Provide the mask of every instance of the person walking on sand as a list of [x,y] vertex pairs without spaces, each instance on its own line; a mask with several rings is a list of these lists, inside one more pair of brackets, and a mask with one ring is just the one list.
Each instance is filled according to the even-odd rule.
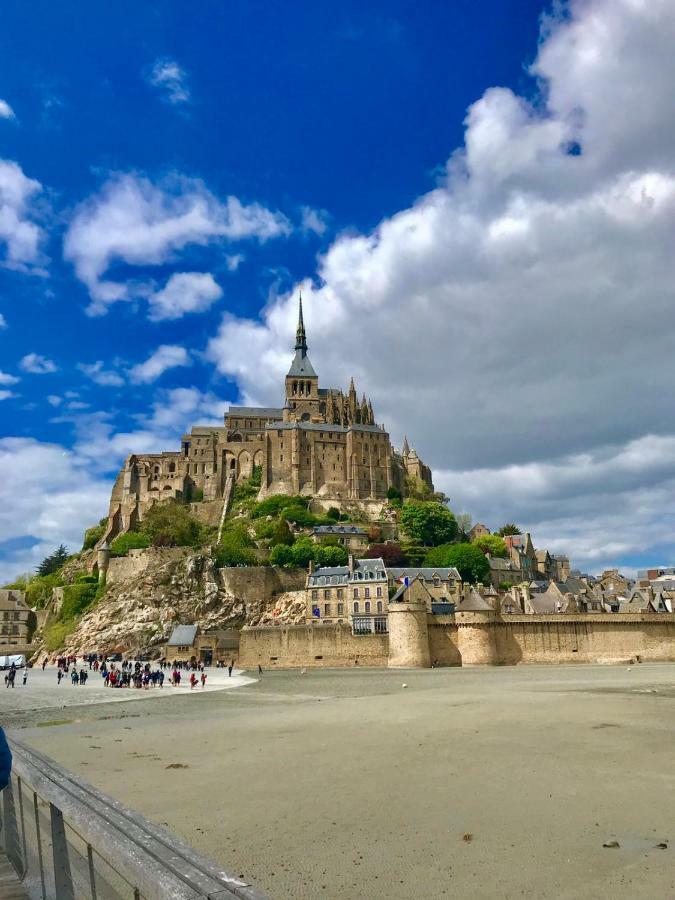
[[57,672],[57,685],[60,685],[61,681],[63,677],[63,672],[62,668],[59,668]]
[[258,665],[258,674],[261,675],[263,674],[262,666],[259,663]]
[[27,669],[28,668],[24,669],[22,683],[24,687],[26,686],[27,682],[28,673]]
[[202,670],[202,672],[200,678],[202,688],[204,690],[207,677],[206,673]]
[[45,657],[42,664],[42,670],[44,673],[47,663],[47,658]]
[[197,679],[195,674],[193,670],[190,676],[190,683],[191,691],[195,686],[197,682]]
[[228,677],[230,677],[232,676],[233,666],[231,663],[228,667]]

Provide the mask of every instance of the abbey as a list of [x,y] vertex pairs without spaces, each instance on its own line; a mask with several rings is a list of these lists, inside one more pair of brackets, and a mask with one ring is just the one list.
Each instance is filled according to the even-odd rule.
[[405,440],[401,453],[394,449],[384,425],[376,424],[372,403],[364,396],[359,400],[352,378],[348,391],[320,387],[318,375],[310,362],[300,297],[295,353],[285,380],[285,405],[271,408],[232,406],[225,414],[223,426],[196,426],[182,438],[180,451],[129,456],[114,483],[109,512],[109,523],[104,540],[109,541],[120,533],[134,527],[151,505],[170,498],[180,500],[228,501],[234,483],[246,480],[258,466],[261,473],[260,499],[273,494],[299,494],[312,497],[320,507],[348,508],[355,503],[383,502],[392,486],[405,494],[406,477],[416,477],[433,489],[431,472]]

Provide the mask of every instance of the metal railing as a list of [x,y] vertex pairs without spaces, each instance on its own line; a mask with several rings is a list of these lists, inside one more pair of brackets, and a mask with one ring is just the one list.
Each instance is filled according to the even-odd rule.
[[0,795],[1,838],[6,854],[32,900],[198,900],[266,900],[266,896],[245,882],[225,872],[172,834],[87,784],[49,758],[15,739],[9,739],[13,755],[13,769],[10,784]]

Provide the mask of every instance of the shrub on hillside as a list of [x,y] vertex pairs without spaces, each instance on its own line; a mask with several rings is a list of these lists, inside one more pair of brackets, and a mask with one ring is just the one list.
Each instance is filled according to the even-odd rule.
[[146,535],[153,546],[160,547],[183,546],[195,546],[200,543],[202,532],[201,525],[191,514],[188,507],[175,501],[170,501],[154,505],[146,514],[141,527],[142,533]]
[[475,539],[472,543],[480,549],[485,554],[489,553],[492,557],[505,558],[508,556],[508,552],[505,541],[500,535],[484,535]]
[[326,513],[326,518],[335,521],[339,521],[341,516],[339,509],[335,507],[330,507]]
[[63,603],[59,615],[59,620],[65,622],[74,619],[82,614],[93,603],[96,596],[97,588],[96,580],[94,583],[77,583],[64,586],[63,591]]
[[150,544],[150,538],[144,533],[130,531],[123,534],[114,539],[110,546],[110,553],[111,557],[120,557],[128,555],[129,550],[147,548]]
[[365,558],[382,558],[387,567],[392,567],[402,566],[407,564],[407,559],[399,543],[379,543],[370,545],[364,554]]
[[348,561],[348,552],[344,547],[338,546],[315,545],[314,561],[318,567],[328,567],[345,566]]
[[284,544],[278,544],[272,548],[270,555],[270,565],[289,568],[294,565],[291,546]]
[[270,538],[270,546],[275,546],[281,544],[285,544],[289,546],[293,544],[295,540],[287,522],[284,518],[280,518],[275,523]]
[[268,497],[256,504],[251,513],[252,518],[258,518],[266,516],[278,516],[285,507],[302,507],[307,509],[309,502],[309,498],[297,496],[285,495],[281,494]]
[[55,622],[45,628],[44,633],[45,645],[46,651],[53,652],[60,649],[63,645],[68,635],[74,631],[76,626],[74,622],[70,621],[68,622]]
[[215,548],[214,557],[215,562],[218,567],[255,566],[257,561],[252,549],[253,543],[244,524],[234,524],[222,533],[220,544]]
[[99,522],[99,524],[90,528],[85,531],[82,550],[92,549],[103,536],[106,530],[108,521],[106,517]]

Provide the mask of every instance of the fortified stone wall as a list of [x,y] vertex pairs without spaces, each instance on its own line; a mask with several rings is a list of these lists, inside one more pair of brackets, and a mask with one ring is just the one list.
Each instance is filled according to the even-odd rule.
[[244,628],[241,633],[239,653],[242,667],[255,668],[258,664],[268,668],[318,667],[387,666],[389,641],[387,635],[368,635],[354,636],[347,625],[335,625]]
[[106,575],[106,581],[109,585],[123,582],[143,574],[155,563],[169,561],[187,556],[190,551],[183,548],[148,548],[146,549],[132,549],[126,557],[111,557]]
[[[421,622],[413,610],[400,609],[397,624],[390,615],[392,646],[390,652],[390,635],[352,635],[348,626],[336,625],[245,628],[242,633],[240,650],[242,665],[285,668],[319,666],[342,667],[355,665],[378,666],[562,664],[569,663],[620,663],[639,657],[645,661],[675,661],[675,614],[633,615],[619,614],[560,616],[509,616],[507,620],[467,615],[460,621],[453,616],[428,616],[425,624]],[[420,641],[426,631],[428,635],[428,656],[421,652]]]

